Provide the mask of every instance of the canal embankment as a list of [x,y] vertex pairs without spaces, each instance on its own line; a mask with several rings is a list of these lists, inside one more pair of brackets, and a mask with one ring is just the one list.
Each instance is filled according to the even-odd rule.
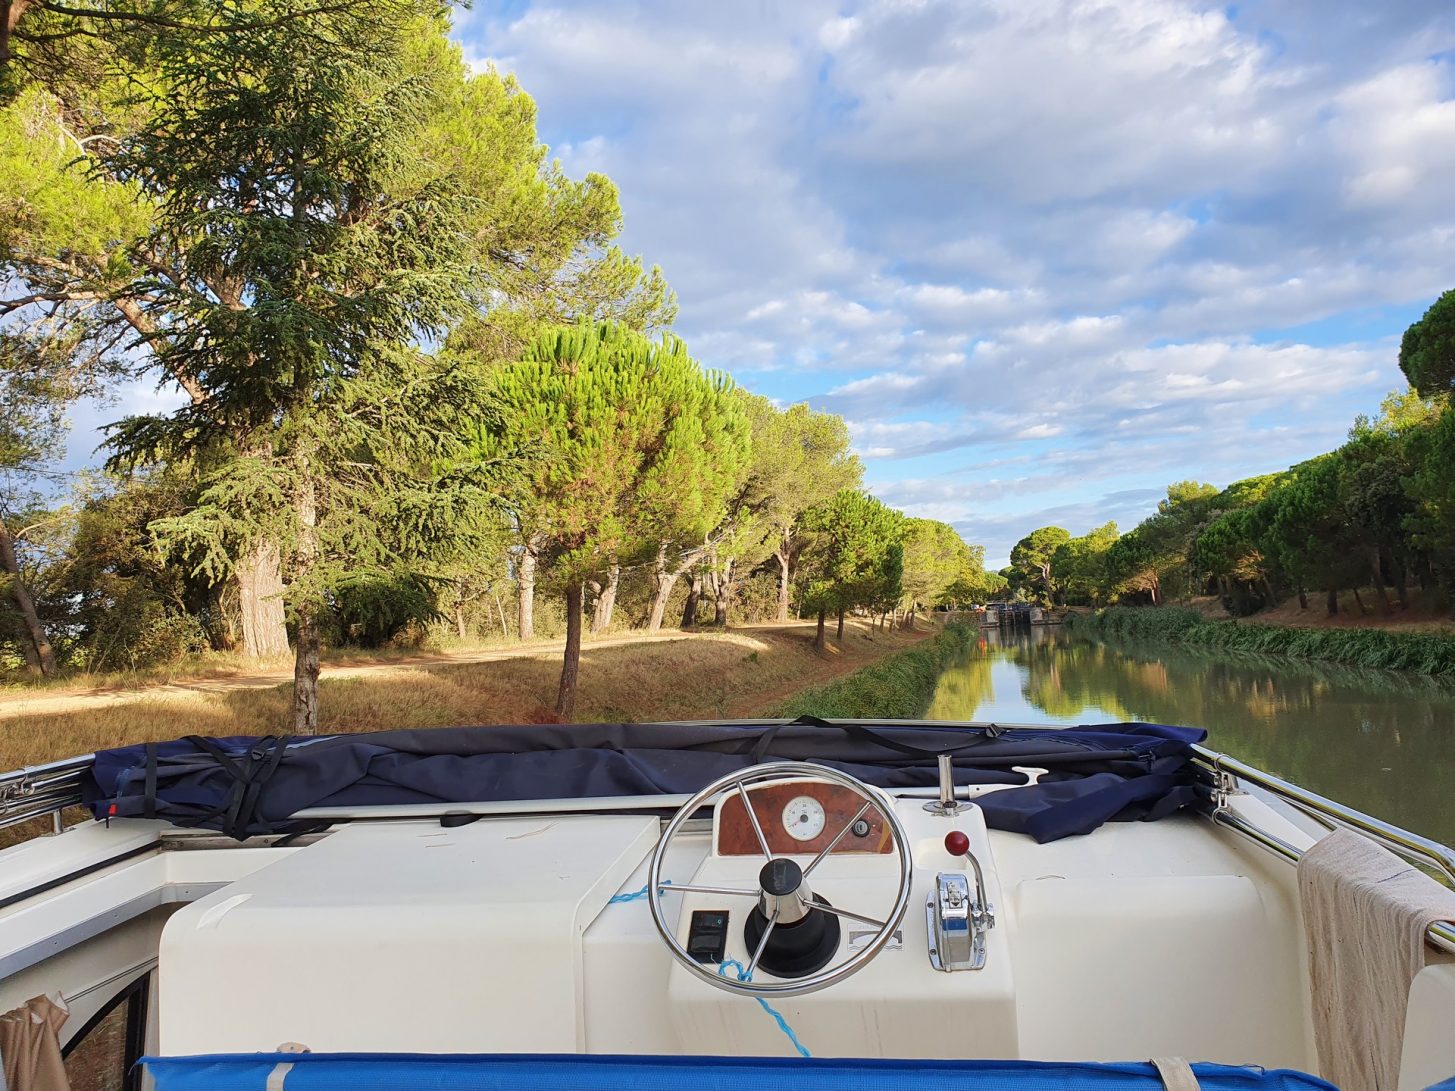
[[1427,675],[1455,674],[1455,633],[1439,630],[1409,631],[1375,628],[1316,628],[1233,620],[1213,620],[1195,609],[1172,606],[1153,607],[1110,607],[1091,613],[1067,617],[1067,628],[1081,636],[1135,641],[1144,644],[1163,642],[1195,649],[1246,652],[1323,661],[1358,667],[1407,671]]
[[939,633],[915,647],[895,654],[826,685],[805,690],[784,701],[769,711],[768,715],[779,717],[815,716],[827,718],[865,718],[914,719],[923,715],[933,696],[942,673],[980,637],[979,625],[953,620]]

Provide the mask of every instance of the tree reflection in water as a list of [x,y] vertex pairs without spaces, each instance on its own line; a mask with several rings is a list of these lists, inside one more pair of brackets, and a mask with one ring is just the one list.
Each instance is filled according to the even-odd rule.
[[1210,733],[1208,745],[1361,810],[1449,844],[1455,838],[1455,685],[1423,676],[1239,653],[1196,653],[1175,647],[1091,642],[1055,628],[987,631],[981,643],[942,675],[927,716],[936,719],[1065,724],[1134,720],[1205,727]]

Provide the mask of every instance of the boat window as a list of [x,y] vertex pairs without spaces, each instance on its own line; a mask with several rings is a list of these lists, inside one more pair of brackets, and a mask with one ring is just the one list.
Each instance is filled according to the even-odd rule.
[[71,1091],[139,1091],[142,1071],[134,1066],[145,1050],[150,974],[144,975],[125,987],[94,1015],[64,1047],[62,1051]]

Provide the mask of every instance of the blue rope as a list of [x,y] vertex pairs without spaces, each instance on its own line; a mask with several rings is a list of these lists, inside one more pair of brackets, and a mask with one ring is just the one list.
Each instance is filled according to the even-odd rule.
[[[802,1057],[811,1058],[811,1053],[801,1042],[782,1014],[760,997],[755,997],[756,1001],[772,1019]],[[608,900],[608,905],[634,901],[646,898],[650,883],[635,891],[616,894]],[[725,971],[730,967],[735,968],[738,982],[748,982],[750,978],[744,966],[736,960],[728,959],[719,965],[718,974],[726,977]],[[661,886],[670,885],[671,880],[663,880]]]
[[[648,887],[645,885],[639,890],[627,893],[620,893],[611,897],[608,901],[607,905],[634,901],[647,897]],[[671,880],[663,880],[661,886],[671,885]]]
[[[755,997],[756,1001],[762,1008],[776,1023],[778,1027],[788,1038],[801,1057],[811,1058],[811,1053],[801,1042],[783,1015],[770,1005],[762,997]],[[726,971],[730,966],[736,969],[738,982],[746,982],[750,979],[744,966],[736,960],[728,959],[719,965],[718,974],[726,977]]]

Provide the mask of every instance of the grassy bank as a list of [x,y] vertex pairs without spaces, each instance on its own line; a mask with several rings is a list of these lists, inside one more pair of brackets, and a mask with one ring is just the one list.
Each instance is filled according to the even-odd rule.
[[[843,646],[831,643],[828,656],[814,652],[812,624],[695,634],[649,642],[584,646],[577,718],[580,722],[744,717],[765,714],[804,687],[817,686],[927,641],[924,633],[878,632],[850,623]],[[129,692],[79,695],[45,711],[0,703],[0,769],[10,769],[131,743],[174,738],[187,733],[210,735],[261,734],[285,730],[291,706],[291,685],[241,685],[225,681],[205,680]],[[386,663],[346,677],[324,677],[321,683],[321,730],[327,732],[549,721],[560,670],[559,651],[527,650],[484,662],[420,662],[396,666]]]
[[1441,632],[1405,632],[1366,628],[1302,628],[1290,626],[1210,620],[1196,610],[1174,607],[1110,607],[1094,614],[1069,617],[1066,623],[1073,631],[1085,635],[1151,642],[1170,642],[1189,647],[1288,656],[1370,668],[1404,670],[1429,675],[1455,674],[1455,637]]
[[829,684],[799,693],[773,709],[771,716],[794,717],[807,714],[829,718],[919,718],[928,706],[940,675],[951,660],[979,636],[978,627],[961,623],[953,623],[934,638]]

